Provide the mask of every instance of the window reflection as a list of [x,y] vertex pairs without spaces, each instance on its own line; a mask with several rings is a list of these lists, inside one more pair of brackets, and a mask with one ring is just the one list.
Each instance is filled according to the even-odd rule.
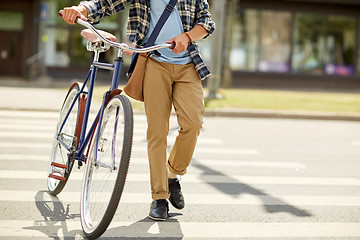
[[[80,33],[83,27],[78,25],[69,25],[58,16],[58,10],[67,6],[71,6],[75,4],[73,0],[66,0],[62,1],[54,0],[49,0],[51,14],[47,22],[46,33],[48,38],[45,44],[46,53],[45,60],[48,67],[73,67],[77,68],[88,67],[92,59],[92,54],[86,50],[86,40],[83,39]],[[116,15],[112,15],[102,19],[100,24],[97,25],[97,28],[116,34],[120,29],[118,20],[120,16]],[[110,62],[114,60],[114,51],[109,51],[100,55],[101,61]]]
[[232,49],[230,55],[230,63],[232,70],[242,71],[287,72],[321,75],[325,74],[330,75],[354,75],[355,71],[356,21],[355,17],[349,16],[316,14],[310,13],[292,13],[289,11],[282,11],[247,9],[239,10],[235,17],[232,36]]
[[290,12],[270,11],[261,11],[261,28],[260,37],[261,41],[260,50],[260,58],[258,64],[258,70],[264,72],[288,72],[290,69],[290,50],[291,14]]
[[24,16],[23,12],[17,11],[10,11],[0,10],[0,31],[22,31],[24,27]]
[[303,73],[322,74],[325,60],[325,42],[326,24],[326,20],[325,16],[321,15],[311,14],[299,13],[295,15],[295,23],[293,32],[294,36],[292,62],[292,71],[296,73],[298,72]]
[[247,9],[246,10],[237,11],[236,19],[233,24],[232,43],[232,49],[230,53],[230,64],[232,70],[255,71],[257,67],[259,56],[258,57],[259,45],[259,33],[260,23],[259,10]]
[[355,52],[355,18],[351,17],[340,16],[336,16],[330,15],[328,18],[328,25],[326,37],[326,62],[324,70],[326,74],[347,75],[352,75],[355,73],[354,50]]

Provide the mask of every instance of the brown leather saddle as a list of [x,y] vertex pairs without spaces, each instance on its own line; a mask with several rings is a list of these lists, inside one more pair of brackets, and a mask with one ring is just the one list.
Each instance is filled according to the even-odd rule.
[[[89,29],[85,29],[81,31],[81,35],[87,40],[93,43],[99,43],[103,41]],[[98,30],[99,33],[107,39],[111,41],[116,42],[116,37],[110,33],[106,32],[107,31]]]

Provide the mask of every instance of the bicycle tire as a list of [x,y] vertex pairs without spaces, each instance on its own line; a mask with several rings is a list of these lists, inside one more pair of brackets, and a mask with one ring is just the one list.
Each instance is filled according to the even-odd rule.
[[118,206],[123,190],[130,161],[133,132],[133,114],[131,105],[127,97],[120,95],[116,95],[109,98],[104,110],[103,117],[97,128],[97,132],[92,139],[90,145],[91,149],[87,160],[82,189],[80,208],[81,223],[85,236],[90,239],[98,238],[104,233],[112,220]]
[[[80,90],[82,83],[74,83],[70,88],[66,96],[60,111],[57,124],[56,131],[53,141],[53,144],[48,171],[49,173],[47,180],[48,189],[51,195],[55,196],[61,192],[65,186],[67,182],[74,164],[74,159],[69,159],[68,154],[68,150],[63,147],[56,138],[59,134],[64,134],[64,136],[75,136],[78,140],[79,136],[78,137],[79,133],[78,129],[81,128],[82,122],[80,123],[78,121],[82,106],[81,101],[84,101],[84,98],[82,99],[79,97],[76,101],[66,122],[61,132],[59,133],[59,128],[63,123],[68,111],[76,96]],[[77,146],[77,142],[70,138],[64,139],[63,140],[68,142],[69,146]],[[51,164],[56,163],[67,166],[66,168],[56,167]],[[59,177],[63,177],[64,180],[55,179],[49,175],[53,174]],[[53,172],[54,168],[59,172]],[[59,173],[63,170],[63,174]]]

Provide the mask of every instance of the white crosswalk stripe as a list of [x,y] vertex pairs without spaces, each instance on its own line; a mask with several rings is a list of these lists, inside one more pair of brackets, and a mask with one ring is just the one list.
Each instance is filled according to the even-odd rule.
[[[182,182],[197,183],[207,182],[208,183],[236,183],[240,182],[246,184],[273,185],[306,185],[329,186],[360,186],[360,180],[355,178],[343,178],[299,177],[287,177],[265,176],[236,176],[232,175],[231,177],[219,175],[199,175],[187,174],[182,180]],[[0,170],[0,179],[35,179],[40,180],[44,178],[48,173],[44,171],[22,171]],[[143,174],[129,173],[126,180],[137,182],[147,182],[149,178],[149,174]],[[83,176],[82,172],[73,172],[71,175],[71,179],[76,180],[82,180]]]
[[[193,161],[188,173],[182,179],[184,193],[187,206],[183,211],[169,210],[174,214],[168,222],[150,222],[146,217],[151,200],[148,167],[146,156],[146,118],[142,115],[135,115],[133,154],[126,185],[120,204],[121,214],[117,214],[103,237],[108,238],[170,239],[228,239],[251,238],[274,239],[356,238],[360,236],[360,224],[357,217],[348,217],[346,221],[323,217],[319,221],[313,212],[322,211],[331,214],[332,209],[345,208],[358,214],[360,207],[360,178],[341,176],[332,177],[317,175],[300,175],[309,170],[308,163],[297,160],[267,160],[263,151],[250,147],[228,148],[225,140],[210,134],[204,136],[200,135]],[[27,237],[37,239],[83,239],[78,209],[83,175],[83,170],[74,169],[64,190],[56,197],[50,196],[46,190],[47,165],[58,114],[54,112],[0,111],[0,239],[19,239]],[[322,188],[356,193],[352,195],[341,194],[328,190],[326,195],[316,191]],[[177,131],[171,131],[168,141],[170,147],[175,140]],[[214,213],[202,213],[213,218],[204,219],[199,212],[212,208]],[[253,212],[249,213],[249,220],[239,217],[251,208]],[[176,120],[171,119],[172,129],[176,129]],[[17,208],[28,213],[22,214],[17,212]],[[294,173],[280,175],[278,171]],[[11,216],[11,210],[19,216]],[[353,141],[354,146],[359,141]]]
[[[170,236],[160,232],[160,228],[166,229],[172,233],[172,238],[220,239],[235,238],[289,238],[298,237],[302,238],[327,237],[351,237],[360,235],[360,223],[356,222],[344,223],[320,222],[312,223],[236,223],[212,222],[201,223],[187,222],[174,223],[162,222],[142,222],[138,223],[128,222],[112,222],[108,230],[103,236],[104,238],[109,237],[115,237],[112,235],[116,230],[121,234],[121,238],[155,238],[167,238]],[[0,236],[12,236],[15,231],[18,237],[46,237],[51,236],[72,237],[76,239],[81,238],[80,226],[80,222],[76,221],[45,221],[0,221]]]
[[[186,202],[189,204],[206,204],[215,205],[219,203],[229,205],[275,205],[279,206],[283,205],[304,206],[358,206],[360,201],[360,197],[326,196],[286,196],[282,195],[277,197],[276,199],[270,196],[264,195],[258,195],[244,194],[240,195],[222,194],[186,194]],[[34,197],[39,192],[35,191],[16,191],[0,190],[0,201],[13,201],[30,202],[34,201]],[[151,197],[149,193],[125,193],[121,198],[122,203],[148,203],[151,201]],[[53,201],[78,202],[80,198],[80,192],[65,192],[60,194],[58,199],[53,199]]]
[[[276,161],[269,162],[269,161],[244,160],[223,160],[205,159],[207,160],[201,159],[197,159],[192,162],[192,165],[202,165],[213,166],[246,167],[257,167],[278,168],[301,169],[306,169],[306,166],[304,164],[296,162]],[[19,160],[44,161],[49,162],[49,156],[43,155],[37,155],[15,154],[0,154],[0,161]],[[142,164],[147,163],[148,160],[145,158],[131,158],[131,164]]]
[[[240,155],[256,155],[260,154],[257,150],[249,149],[218,149],[202,147],[197,147],[195,155],[203,153],[208,154],[218,154],[223,155],[225,154],[229,155],[233,154]],[[50,141],[45,143],[39,142],[40,143],[28,142],[19,142],[15,145],[11,142],[0,142],[0,148],[13,149],[50,149],[52,145]],[[136,146],[132,147],[133,152],[134,151],[144,152],[147,150],[146,147],[142,146],[138,147],[139,146]],[[19,137],[21,137],[21,134],[19,134]],[[40,133],[39,136],[43,136]]]

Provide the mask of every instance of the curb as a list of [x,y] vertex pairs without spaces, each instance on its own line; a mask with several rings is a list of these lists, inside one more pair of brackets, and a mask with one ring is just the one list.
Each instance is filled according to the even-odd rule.
[[205,116],[212,117],[238,117],[261,118],[274,118],[295,119],[318,120],[328,120],[349,121],[360,121],[360,114],[337,113],[325,112],[320,112],[298,111],[284,111],[264,110],[242,109],[206,109]]

